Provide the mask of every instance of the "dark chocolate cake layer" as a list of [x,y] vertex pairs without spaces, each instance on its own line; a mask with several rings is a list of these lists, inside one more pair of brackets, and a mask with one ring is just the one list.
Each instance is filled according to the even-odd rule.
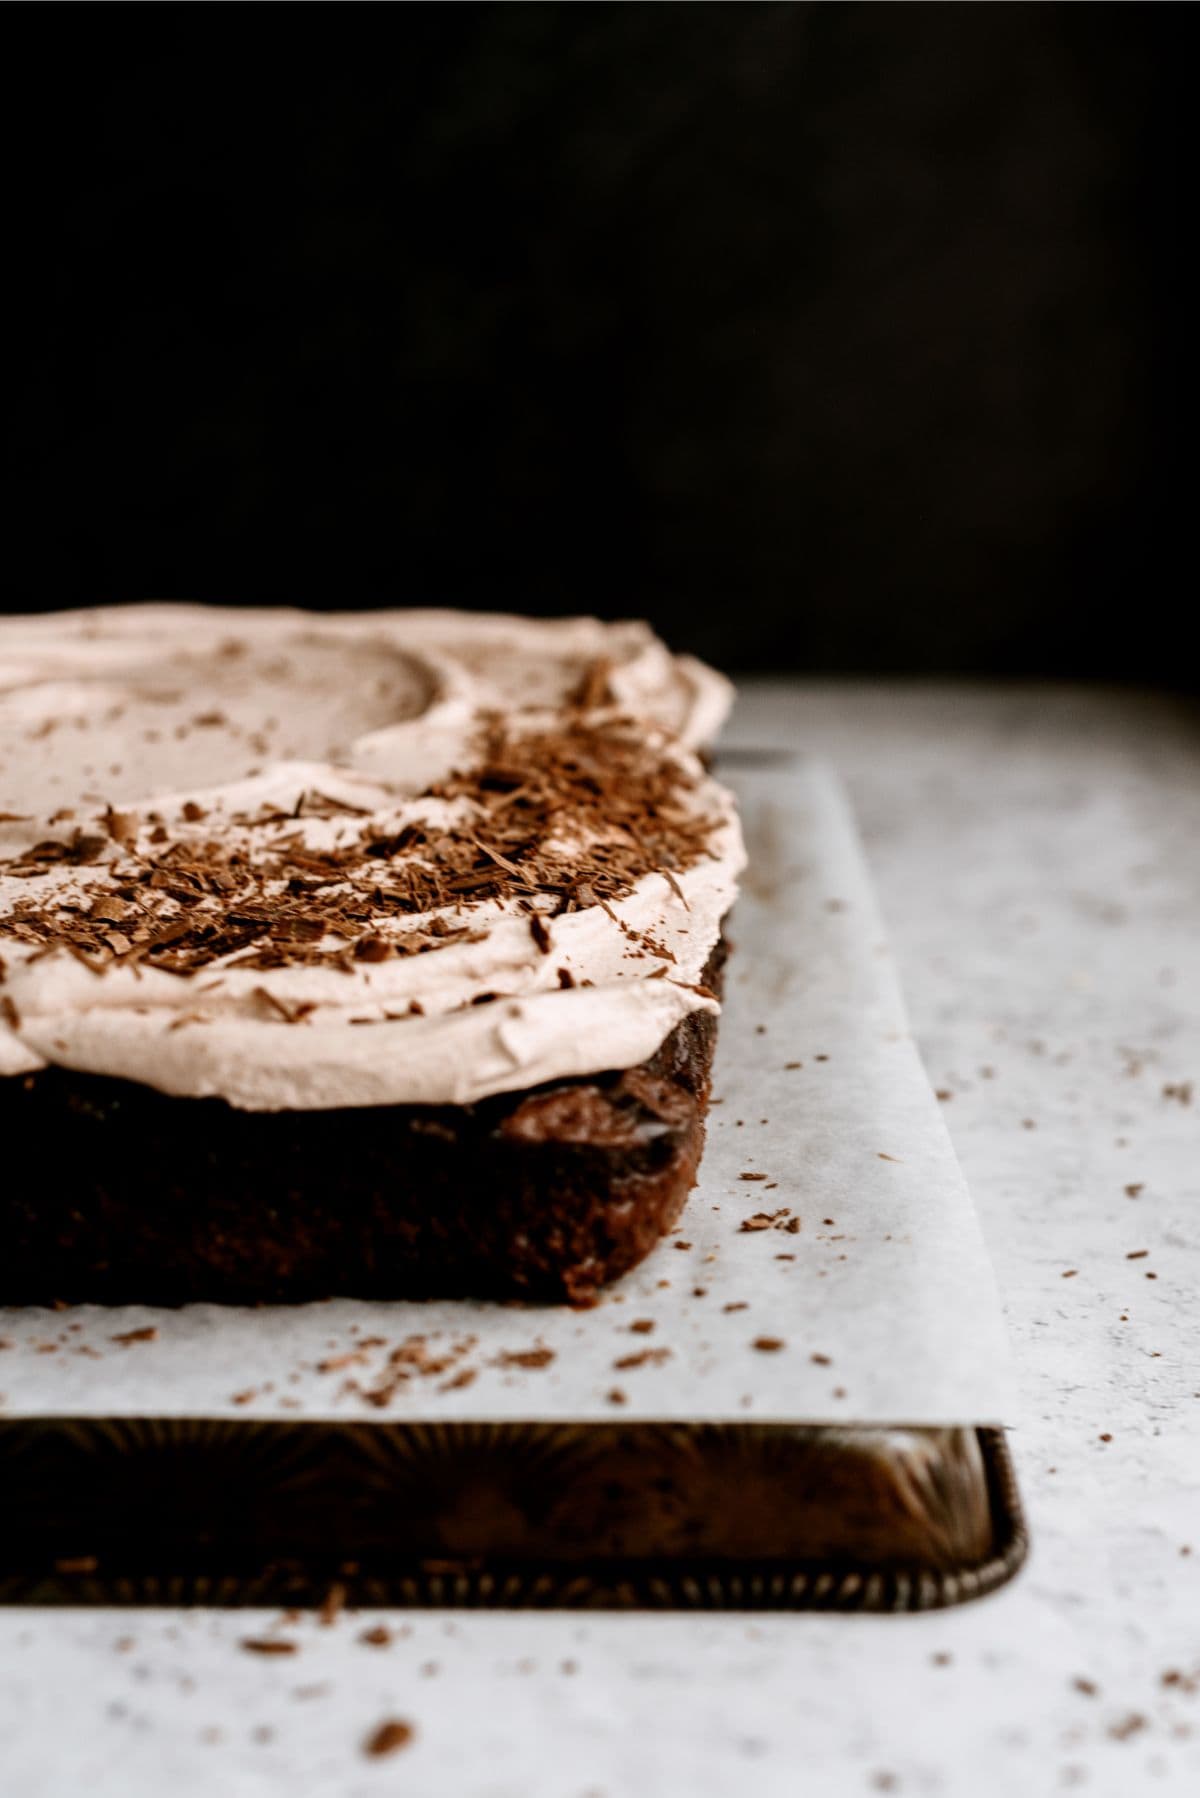
[[[702,1147],[717,1020],[701,1011],[683,1019],[651,1060],[627,1071],[563,1081],[462,1106],[398,1106],[268,1114],[239,1111],[220,1100],[171,1097],[134,1083],[52,1068],[0,1083],[0,1131],[7,1142],[43,1144],[42,1155],[11,1172],[0,1200],[0,1304],[302,1301],[337,1295],[386,1298],[491,1296],[587,1302],[601,1286],[638,1263],[676,1221],[696,1177]],[[706,970],[706,982],[719,990],[724,947]]]

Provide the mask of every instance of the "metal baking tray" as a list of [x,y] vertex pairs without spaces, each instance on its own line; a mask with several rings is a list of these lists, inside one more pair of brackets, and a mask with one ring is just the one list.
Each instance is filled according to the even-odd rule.
[[981,1596],[1011,1578],[1026,1553],[1026,1533],[1005,1438],[998,1430],[655,1424],[355,1424],[51,1418],[0,1423],[0,1602],[319,1606],[334,1592],[356,1605],[546,1608],[699,1608],[902,1612],[937,1608]]

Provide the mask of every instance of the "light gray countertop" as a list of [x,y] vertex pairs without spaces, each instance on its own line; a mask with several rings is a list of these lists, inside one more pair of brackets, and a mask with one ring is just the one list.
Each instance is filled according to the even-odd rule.
[[[260,1659],[238,1647],[267,1620],[248,1612],[0,1611],[0,1790],[6,1798],[128,1798],[401,1792],[451,1798],[708,1798],[728,1794],[942,1793],[987,1798],[1054,1793],[1194,1795],[1200,1785],[1200,710],[1165,697],[1060,688],[902,687],[772,683],[748,685],[729,740],[810,748],[838,766],[854,796],[918,1036],[985,1226],[1005,1300],[1021,1385],[1012,1439],[1033,1535],[1033,1558],[1015,1585],[972,1607],[918,1617],[409,1614],[388,1618],[398,1635],[386,1649],[357,1640],[369,1617],[297,1624],[298,1654]],[[364,1758],[362,1740],[385,1717],[412,1721],[414,1743],[387,1759]]]

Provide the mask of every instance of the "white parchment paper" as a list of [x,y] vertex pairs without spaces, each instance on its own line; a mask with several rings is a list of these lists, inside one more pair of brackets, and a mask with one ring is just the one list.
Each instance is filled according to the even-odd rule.
[[1004,1423],[1010,1414],[1007,1352],[994,1282],[971,1201],[914,1044],[853,824],[835,776],[820,766],[792,761],[722,772],[739,793],[751,863],[730,932],[734,938],[703,1171],[676,1234],[590,1310],[445,1302],[380,1304],[341,1300],[301,1307],[0,1310],[0,1414],[412,1419],[679,1419],[903,1424]]

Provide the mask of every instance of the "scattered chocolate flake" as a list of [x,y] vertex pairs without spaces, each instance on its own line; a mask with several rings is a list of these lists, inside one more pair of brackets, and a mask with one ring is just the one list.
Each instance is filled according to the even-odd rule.
[[504,1367],[516,1367],[530,1369],[541,1369],[551,1364],[555,1358],[555,1351],[547,1347],[539,1346],[527,1350],[505,1351],[495,1358],[493,1365]]
[[1076,1676],[1072,1681],[1073,1688],[1083,1695],[1091,1697],[1098,1695],[1099,1689],[1098,1685],[1092,1679],[1082,1676]]
[[1136,1182],[1125,1185],[1124,1190],[1125,1195],[1131,1198],[1135,1198],[1139,1196],[1144,1189],[1144,1182]]
[[552,941],[551,934],[544,921],[538,913],[534,912],[529,918],[529,928],[534,942],[541,954],[550,954],[552,949]]
[[764,1181],[768,1178],[766,1172],[744,1171],[739,1174],[739,1179],[744,1182],[749,1182]]
[[780,1351],[786,1346],[784,1340],[776,1337],[766,1336],[759,1336],[753,1340],[751,1347],[760,1352],[771,1353]]
[[182,807],[182,817],[189,822],[200,822],[207,818],[208,814],[207,810],[198,803],[192,800],[186,800]]
[[156,1326],[146,1326],[113,1335],[110,1340],[123,1346],[155,1340],[159,1334]]
[[676,1239],[673,1245],[677,1250],[684,1251],[690,1251],[693,1245],[691,1241]]
[[113,841],[124,847],[136,842],[138,833],[139,821],[136,813],[120,812],[110,808],[104,814],[103,822],[108,833]]
[[831,1357],[823,1353],[815,1352],[810,1355],[810,1360],[813,1364],[821,1366],[828,1366],[832,1364]]
[[318,1620],[322,1626],[328,1627],[334,1624],[346,1604],[347,1590],[343,1583],[334,1581],[330,1586],[317,1610]]
[[385,1647],[390,1645],[393,1639],[392,1632],[387,1626],[379,1624],[361,1631],[357,1639],[362,1644],[374,1647]]
[[120,922],[135,914],[135,908],[126,901],[100,894],[94,901],[90,910],[90,917],[105,921]]
[[888,1162],[898,1162],[902,1159],[883,1152],[877,1152],[878,1158]]
[[614,1387],[607,1392],[606,1397],[607,1401],[611,1404],[620,1406],[627,1404],[627,1396],[622,1389]]
[[628,1327],[631,1332],[639,1334],[647,1334],[653,1332],[656,1322],[652,1319],[641,1318],[631,1322]]
[[392,944],[384,938],[377,935],[368,935],[361,938],[355,943],[353,953],[356,960],[373,963],[383,962],[393,957],[396,952]]
[[474,1382],[477,1377],[476,1369],[464,1368],[453,1375],[439,1386],[440,1391],[445,1392],[465,1388]]
[[1060,1277],[1064,1279],[1072,1278],[1077,1276],[1079,1270],[1074,1268],[1063,1271]]
[[1149,1255],[1149,1250],[1141,1250],[1127,1252],[1125,1259],[1133,1261],[1145,1258]]
[[566,990],[575,987],[576,981],[568,968],[560,967],[556,971],[559,988]]
[[649,1365],[661,1365],[671,1357],[671,1349],[664,1347],[645,1349],[616,1359],[613,1364],[614,1370],[623,1371]]
[[751,1215],[740,1223],[738,1233],[753,1233],[771,1229],[785,1229],[791,1233],[797,1233],[801,1226],[800,1218],[792,1218],[789,1208],[785,1208],[769,1213],[762,1212]]
[[609,658],[597,658],[587,664],[577,686],[568,696],[568,703],[585,710],[593,710],[616,702],[610,683],[613,665]]
[[1148,1722],[1145,1716],[1135,1712],[1131,1712],[1124,1718],[1110,1726],[1108,1732],[1109,1736],[1115,1740],[1122,1741],[1127,1740],[1147,1727]]
[[723,1313],[732,1313],[748,1309],[748,1302],[744,1301],[735,1301],[726,1303],[722,1307]]
[[240,1646],[244,1651],[265,1656],[286,1656],[298,1653],[298,1643],[281,1638],[252,1638],[241,1638]]
[[953,1092],[948,1089],[937,1089],[935,1095],[939,1102],[948,1102],[952,1100],[954,1096]]

